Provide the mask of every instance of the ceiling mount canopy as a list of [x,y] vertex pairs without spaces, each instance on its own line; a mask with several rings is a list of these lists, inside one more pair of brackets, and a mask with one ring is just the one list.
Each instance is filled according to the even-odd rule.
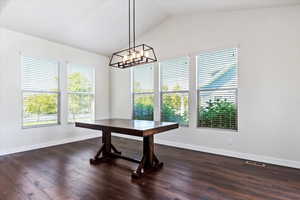
[[[137,45],[136,46],[136,41],[135,20],[135,0],[128,0],[129,4],[128,6],[129,10],[129,16],[128,14],[129,20],[129,48],[113,53],[110,59],[110,61],[109,66],[123,69],[126,68],[133,67],[138,65],[152,63],[157,61],[157,58],[155,54],[154,49],[150,46],[145,44]],[[131,1],[133,1],[133,8],[131,9]],[[132,31],[131,28],[131,19],[133,23]],[[132,9],[132,18],[131,15],[131,11]]]

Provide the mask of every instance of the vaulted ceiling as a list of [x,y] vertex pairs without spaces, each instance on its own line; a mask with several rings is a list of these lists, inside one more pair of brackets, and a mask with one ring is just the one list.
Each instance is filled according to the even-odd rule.
[[[128,17],[127,0],[35,0],[0,0],[0,25],[9,29],[21,32],[89,51],[107,55],[120,48],[126,46],[128,38]],[[137,4],[137,36],[140,36],[160,23],[169,16],[175,15],[197,13],[215,11],[220,11],[246,9],[287,5],[300,4],[300,0],[136,0]]]

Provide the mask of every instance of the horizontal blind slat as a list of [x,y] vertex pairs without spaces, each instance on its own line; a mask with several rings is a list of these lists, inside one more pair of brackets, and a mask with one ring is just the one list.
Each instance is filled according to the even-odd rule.
[[224,88],[228,88],[237,87],[237,48],[229,48],[231,49],[226,49],[215,51],[206,52],[201,54],[197,56],[198,78],[198,89],[203,89]]
[[154,79],[153,75],[154,71],[154,64],[146,64],[148,65],[143,65],[134,67],[133,70],[133,89],[135,93],[148,92],[154,92]]
[[174,59],[166,61],[160,63],[161,73],[161,86],[162,91],[172,91],[189,90],[189,58],[187,57],[182,57],[180,58]]
[[237,90],[238,84],[237,75],[238,61],[237,48],[231,48],[215,51],[205,52],[197,56],[198,82],[198,91],[199,89],[198,98],[198,126],[202,127],[231,129],[237,130]]
[[23,90],[40,91],[58,91],[59,83],[59,66],[58,62],[39,59],[23,56],[22,59],[22,65],[23,63],[22,70],[23,77],[22,88]]
[[162,92],[161,101],[162,99],[161,106],[161,120],[169,122],[176,122],[183,126],[187,126],[189,122],[188,109],[188,105],[189,93],[184,91],[189,91],[189,57],[182,57],[166,61],[160,63],[161,79],[161,88]]

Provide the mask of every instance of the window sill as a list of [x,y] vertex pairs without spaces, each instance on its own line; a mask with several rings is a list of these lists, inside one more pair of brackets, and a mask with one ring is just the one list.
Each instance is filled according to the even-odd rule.
[[75,125],[76,122],[92,122],[96,119],[83,119],[81,120],[79,119],[73,122],[67,122],[67,125]]
[[[188,125],[180,125],[179,123],[179,128],[192,128]],[[176,123],[175,121],[174,123]]]
[[59,126],[62,124],[60,123],[57,123],[53,124],[49,124],[41,125],[27,126],[22,126],[22,129],[26,130],[27,129],[42,128],[51,127],[55,126]]
[[240,130],[227,129],[217,128],[201,127],[196,127],[197,130],[203,130],[210,131],[214,131],[219,134],[220,133],[238,133],[239,131]]
[[179,128],[186,129],[195,130],[193,131],[200,132],[200,131],[215,132],[217,134],[234,134],[239,132],[239,130],[226,129],[216,128],[201,127],[197,127],[185,126],[179,125]]

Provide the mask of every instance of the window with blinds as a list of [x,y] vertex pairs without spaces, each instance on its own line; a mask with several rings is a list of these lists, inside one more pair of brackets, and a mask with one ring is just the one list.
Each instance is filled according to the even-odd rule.
[[73,123],[76,121],[89,121],[95,118],[94,114],[95,100],[95,73],[93,67],[84,66],[72,64],[68,64],[68,122]]
[[168,122],[177,122],[183,126],[188,126],[189,121],[188,112],[189,85],[189,57],[183,57],[165,61],[160,63],[160,67],[161,95],[161,120]]
[[237,79],[238,59],[238,52],[237,48],[230,48],[221,50],[205,52],[197,56],[198,82],[198,127],[203,127],[229,129],[237,130],[237,120],[238,116],[237,109],[237,99],[238,83]]
[[154,72],[154,64],[150,64],[146,65],[138,66],[134,68],[133,69],[132,73],[133,79],[133,119],[140,120],[153,120],[154,118],[153,114],[154,106],[154,76],[153,78]]
[[59,64],[58,62],[22,56],[22,87],[23,107],[22,126],[24,127],[45,126],[60,123],[59,116],[59,104],[60,100],[59,81]]

